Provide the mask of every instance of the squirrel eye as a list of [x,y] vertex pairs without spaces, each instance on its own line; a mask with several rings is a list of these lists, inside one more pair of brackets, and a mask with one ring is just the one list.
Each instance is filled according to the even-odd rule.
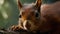
[[19,15],[19,18],[21,18],[21,15]]
[[37,13],[36,12],[35,17],[39,17],[39,13]]

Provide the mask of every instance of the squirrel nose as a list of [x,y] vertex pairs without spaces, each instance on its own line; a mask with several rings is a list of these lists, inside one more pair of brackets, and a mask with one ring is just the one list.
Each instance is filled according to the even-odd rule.
[[31,25],[28,20],[26,23],[27,30],[28,29],[30,29]]
[[26,30],[30,29],[31,25],[28,20],[26,20],[23,25],[25,30]]
[[27,20],[30,20],[30,17],[28,15]]

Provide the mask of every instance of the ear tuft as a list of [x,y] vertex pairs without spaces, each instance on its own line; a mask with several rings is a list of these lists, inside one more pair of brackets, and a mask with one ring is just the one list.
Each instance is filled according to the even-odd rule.
[[21,9],[22,7],[22,5],[19,0],[18,1],[18,8]]
[[40,10],[42,2],[41,0],[36,0],[35,7],[38,11],[40,14]]
[[36,1],[35,5],[36,3],[35,7],[37,8],[41,6],[41,0],[36,0]]

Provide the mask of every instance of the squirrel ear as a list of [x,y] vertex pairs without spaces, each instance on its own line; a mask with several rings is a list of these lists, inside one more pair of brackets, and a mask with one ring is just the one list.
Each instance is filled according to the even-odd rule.
[[37,8],[41,6],[41,0],[36,0],[35,7]]
[[18,8],[21,9],[22,7],[22,5],[19,0],[18,1]]
[[37,8],[39,13],[40,11],[40,10],[42,2],[41,0],[36,0],[35,6],[36,10]]

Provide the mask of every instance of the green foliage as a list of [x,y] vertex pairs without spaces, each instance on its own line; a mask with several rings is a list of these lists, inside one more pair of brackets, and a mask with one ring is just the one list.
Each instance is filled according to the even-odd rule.
[[0,26],[6,28],[12,25],[12,24],[16,24],[18,21],[18,16],[19,12],[18,14],[19,11],[18,10],[17,3],[13,1],[17,1],[16,0],[12,1],[14,0],[2,0],[4,1],[3,4],[0,5]]

